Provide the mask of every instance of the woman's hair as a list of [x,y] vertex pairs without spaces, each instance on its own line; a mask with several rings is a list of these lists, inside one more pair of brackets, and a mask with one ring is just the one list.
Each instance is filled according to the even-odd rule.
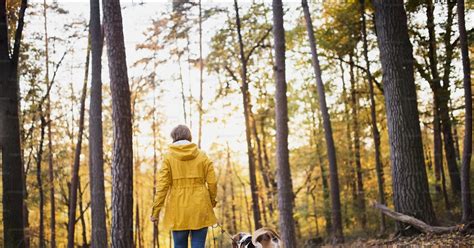
[[186,126],[184,125],[178,125],[172,130],[170,135],[174,143],[175,142],[179,140],[187,140],[191,142],[192,141],[192,137],[190,129]]

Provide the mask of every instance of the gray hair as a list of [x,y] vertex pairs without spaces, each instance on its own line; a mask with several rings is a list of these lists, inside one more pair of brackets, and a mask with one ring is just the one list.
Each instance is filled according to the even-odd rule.
[[173,141],[174,142],[175,142],[179,140],[187,140],[191,142],[192,141],[192,137],[190,129],[185,125],[178,125],[172,130],[170,135]]

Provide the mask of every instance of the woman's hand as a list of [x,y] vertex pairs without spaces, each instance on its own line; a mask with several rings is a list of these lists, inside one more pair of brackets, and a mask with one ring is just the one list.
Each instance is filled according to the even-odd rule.
[[150,216],[150,221],[153,222],[157,222],[158,220],[159,219],[152,216]]

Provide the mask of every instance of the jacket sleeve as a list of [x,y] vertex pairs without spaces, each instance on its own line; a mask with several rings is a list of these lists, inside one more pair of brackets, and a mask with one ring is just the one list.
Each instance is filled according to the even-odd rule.
[[207,157],[206,166],[206,180],[208,187],[209,192],[211,200],[212,207],[215,207],[217,203],[216,199],[217,195],[217,181],[214,169],[213,162],[208,158]]
[[172,178],[171,177],[171,169],[169,164],[166,159],[164,159],[163,164],[158,174],[157,183],[156,193],[155,197],[152,211],[152,215],[154,218],[158,218],[159,216],[160,211],[162,208],[164,204],[168,191],[169,190]]

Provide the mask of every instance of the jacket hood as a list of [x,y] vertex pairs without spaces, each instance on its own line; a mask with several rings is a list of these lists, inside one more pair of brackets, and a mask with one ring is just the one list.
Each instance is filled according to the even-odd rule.
[[195,159],[199,154],[199,150],[196,144],[192,143],[187,143],[189,144],[173,144],[169,145],[169,151],[170,155],[179,160],[184,161]]

